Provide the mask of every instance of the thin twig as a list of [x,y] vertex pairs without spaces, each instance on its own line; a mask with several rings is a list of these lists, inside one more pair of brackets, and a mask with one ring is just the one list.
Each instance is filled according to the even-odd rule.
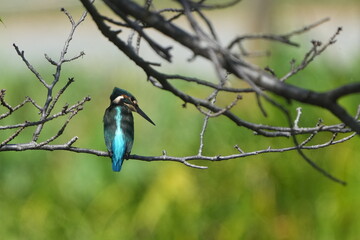
[[200,133],[200,142],[199,146],[198,155],[201,156],[203,151],[204,145],[204,138],[205,130],[206,130],[209,119],[209,117],[207,114],[204,118],[202,129]]
[[299,129],[299,123],[302,112],[302,108],[301,107],[297,107],[299,108],[296,108],[297,113],[296,117],[294,121],[294,129]]
[[299,44],[294,42],[289,39],[293,37],[293,36],[301,34],[310,30],[320,25],[321,24],[326,22],[330,20],[330,18],[325,18],[316,22],[303,27],[300,29],[287,33],[279,35],[273,34],[251,34],[240,36],[236,38],[230,42],[227,48],[232,49],[235,44],[241,44],[242,41],[247,40],[256,40],[260,39],[274,41],[286,44],[297,47],[299,47]]
[[6,139],[0,144],[0,149],[7,144],[18,136],[25,128],[26,127],[23,127],[19,128],[16,132]]
[[286,80],[300,71],[304,69],[318,56],[327,49],[327,47],[336,42],[336,38],[340,33],[342,30],[342,28],[338,28],[336,32],[331,36],[328,42],[321,47],[322,43],[318,41],[312,41],[312,47],[305,55],[302,61],[299,65],[295,67],[291,63],[291,71],[281,78],[280,79],[282,82]]
[[31,65],[25,57],[24,52],[23,50],[22,52],[14,42],[13,46],[15,49],[17,53],[22,59],[23,61],[31,72],[35,75],[38,80],[47,88],[49,88],[49,86],[45,81],[38,71]]

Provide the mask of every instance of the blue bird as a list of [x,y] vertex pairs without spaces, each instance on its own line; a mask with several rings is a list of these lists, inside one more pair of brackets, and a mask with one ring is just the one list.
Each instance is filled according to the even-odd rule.
[[119,172],[122,166],[124,158],[128,157],[131,151],[134,139],[134,128],[133,117],[132,112],[136,112],[139,114],[152,124],[155,125],[153,121],[139,108],[136,98],[131,94],[128,91],[115,87],[110,97],[110,106],[106,110],[103,118],[104,128],[104,135],[105,141],[107,148],[112,160],[112,167],[113,171]]

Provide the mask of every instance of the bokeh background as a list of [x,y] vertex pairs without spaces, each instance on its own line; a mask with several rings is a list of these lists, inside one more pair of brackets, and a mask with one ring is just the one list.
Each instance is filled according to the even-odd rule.
[[[345,187],[330,181],[311,168],[295,152],[262,155],[220,162],[193,162],[208,166],[207,170],[192,169],[178,163],[162,162],[126,161],[120,173],[111,172],[110,159],[89,155],[58,151],[0,152],[0,239],[242,239],[360,239],[360,213],[359,138],[342,144],[307,153],[317,164],[349,184]],[[78,60],[64,65],[58,89],[64,85],[68,77],[75,77],[75,82],[59,102],[72,104],[89,95],[93,98],[80,114],[73,119],[64,134],[56,143],[66,142],[75,135],[80,137],[75,146],[104,150],[102,127],[102,115],[109,102],[108,98],[114,86],[126,88],[137,97],[141,107],[158,126],[154,127],[135,115],[135,141],[132,153],[142,155],[160,155],[163,149],[170,155],[181,156],[197,154],[203,118],[194,107],[181,108],[182,102],[172,96],[151,86],[142,72],[99,33],[89,16],[75,34],[68,53],[70,57],[84,51],[86,55]],[[232,9],[209,12],[223,43],[228,43],[232,37],[240,34],[265,32],[280,33],[288,32],[325,17],[331,17],[331,21],[295,39],[303,47],[294,48],[261,41],[247,44],[250,50],[271,50],[272,56],[250,60],[262,66],[269,66],[282,76],[289,68],[289,62],[293,57],[299,61],[309,48],[311,39],[326,41],[341,25],[344,30],[338,38],[338,42],[304,71],[290,80],[293,84],[318,90],[328,90],[347,83],[359,81],[360,4],[357,0],[309,1],[256,0],[244,1]],[[1,0],[0,6],[0,68],[0,88],[7,90],[6,100],[13,106],[29,95],[40,103],[44,101],[45,91],[15,52],[12,43],[16,43],[24,51],[27,58],[47,80],[51,81],[54,68],[44,59],[44,53],[57,60],[70,28],[68,20],[59,9],[64,6],[76,19],[81,15],[82,7],[77,1],[46,1],[42,0],[24,1]],[[237,143],[245,152],[292,145],[290,140],[262,138],[245,129],[238,128],[225,118],[211,119],[206,133],[204,154],[211,155],[236,153],[233,147]],[[265,120],[256,106],[254,96],[245,96],[234,110],[244,119],[261,123],[280,124],[286,121],[279,111],[268,106],[269,117]],[[186,65],[189,52],[176,49],[175,64],[165,66],[166,71],[193,75],[212,81],[217,81],[205,62]],[[339,122],[324,110],[293,103],[294,107],[303,106],[302,126],[314,126],[320,117],[328,124]],[[30,105],[10,117],[1,121],[1,125],[33,120],[39,116]],[[46,126],[41,139],[54,135],[65,119],[60,119]],[[355,96],[341,100],[348,111],[355,114],[360,98]],[[191,85],[177,83],[184,91],[202,96],[209,94]],[[13,143],[30,141],[32,129],[27,129]],[[219,97],[219,105],[233,100],[234,95],[224,95]],[[331,136],[324,134],[315,139],[314,143],[327,141]],[[10,135],[12,131],[2,131],[0,141]],[[247,87],[243,83],[232,80],[232,84]],[[144,49],[144,54],[151,58],[151,51]],[[162,1],[159,6],[164,6],[168,1]]]

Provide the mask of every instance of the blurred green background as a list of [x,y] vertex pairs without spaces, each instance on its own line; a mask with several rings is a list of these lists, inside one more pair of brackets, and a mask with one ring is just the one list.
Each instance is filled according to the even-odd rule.
[[[120,174],[112,172],[109,158],[59,151],[0,152],[0,239],[223,239],[357,239],[360,235],[360,213],[359,138],[348,142],[325,149],[306,152],[319,165],[336,176],[348,182],[346,187],[333,183],[315,171],[294,152],[261,155],[221,162],[193,162],[210,167],[206,170],[193,169],[177,163],[163,162],[126,161]],[[132,153],[142,155],[160,155],[163,149],[170,155],[181,156],[197,154],[203,117],[193,107],[181,108],[182,102],[167,93],[154,88],[146,81],[144,73],[128,60],[99,33],[89,17],[79,28],[70,47],[69,58],[84,50],[86,56],[64,66],[57,90],[65,84],[68,77],[74,77],[75,81],[61,99],[57,111],[66,103],[73,104],[89,95],[93,98],[71,122],[65,132],[55,143],[66,142],[75,135],[80,137],[75,146],[103,150],[102,115],[109,102],[108,98],[114,86],[126,88],[136,96],[141,107],[158,126],[153,126],[135,115],[135,141]],[[272,50],[271,57],[250,59],[262,66],[269,66],[281,76],[289,70],[289,62],[293,57],[299,61],[309,48],[311,39],[325,40],[336,31],[336,26],[343,26],[344,30],[337,43],[302,73],[290,80],[293,84],[322,91],[359,80],[359,24],[360,9],[358,1],[333,1],[329,4],[273,0],[269,1],[245,1],[229,11],[209,12],[217,27],[222,30],[221,38],[225,44],[235,35],[252,32],[288,32],[328,16],[333,20],[295,39],[303,47],[292,48],[272,43],[258,42],[247,45],[251,50]],[[6,1],[0,3],[0,16],[4,24],[0,24],[0,88],[7,90],[6,100],[13,106],[30,96],[41,104],[44,100],[44,90],[17,55],[12,46],[14,42],[24,51],[28,59],[50,82],[55,69],[45,61],[43,54],[48,53],[53,59],[57,59],[70,28],[68,21],[58,8],[65,7],[77,18],[82,14],[80,5],[71,1],[32,1],[31,7],[27,1]],[[233,147],[237,143],[245,152],[291,145],[291,140],[262,138],[243,128],[238,128],[224,117],[210,120],[206,134],[204,154],[211,155],[236,153]],[[244,120],[278,125],[286,122],[279,111],[266,105],[270,117],[263,119],[253,96],[245,95],[234,110]],[[215,81],[214,75],[201,69],[207,68],[206,62],[183,65],[192,54],[175,49],[174,65],[164,65],[167,72],[178,72]],[[319,118],[323,118],[326,125],[339,122],[323,110],[293,103],[293,109],[299,106],[304,108],[300,126],[314,126]],[[37,112],[29,105],[10,117],[1,121],[0,126],[38,118]],[[56,133],[65,119],[59,119],[45,127],[41,140]],[[356,95],[342,100],[348,111],[354,114],[360,99]],[[192,85],[177,83],[184,91],[200,96],[210,94]],[[27,129],[12,143],[29,141],[33,129]],[[218,102],[224,105],[234,99],[235,95],[220,95]],[[315,139],[314,143],[327,141],[331,136],[325,133]],[[13,131],[1,131],[0,141],[11,135]],[[155,56],[145,48],[144,53],[151,61]],[[232,85],[247,86],[232,79]]]

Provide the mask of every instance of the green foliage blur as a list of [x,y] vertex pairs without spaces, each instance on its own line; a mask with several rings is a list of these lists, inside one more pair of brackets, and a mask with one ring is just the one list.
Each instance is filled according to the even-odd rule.
[[[111,172],[110,159],[90,155],[59,151],[0,152],[0,239],[80,239],[92,240],[109,239],[173,239],[177,240],[218,239],[224,240],[241,239],[327,239],[357,239],[360,234],[360,177],[358,173],[360,154],[358,137],[348,142],[325,149],[305,152],[319,165],[336,176],[348,182],[346,187],[330,181],[307,165],[296,152],[262,155],[220,162],[193,161],[198,164],[209,166],[207,170],[192,169],[178,163],[126,160],[120,173]],[[54,143],[63,143],[76,135],[79,139],[74,146],[105,150],[102,131],[102,117],[114,85],[127,89],[137,97],[140,106],[156,124],[156,128],[138,116],[135,116],[135,141],[132,153],[142,155],[161,155],[163,149],[170,155],[181,156],[197,154],[203,117],[192,106],[182,107],[183,103],[168,93],[155,89],[135,66],[122,65],[111,71],[96,71],[99,66],[93,65],[84,67],[74,62],[66,65],[63,70],[61,82],[57,85],[57,91],[65,84],[67,77],[74,77],[75,81],[64,94],[56,111],[66,103],[73,104],[89,94],[92,99],[71,122],[63,135]],[[289,139],[273,139],[256,136],[250,131],[236,126],[223,117],[210,120],[205,136],[204,154],[211,155],[236,153],[234,145],[238,145],[245,151],[288,146],[293,142]],[[322,59],[317,61],[298,76],[290,80],[291,84],[323,91],[357,80],[360,73],[358,58],[344,67],[333,67],[335,62]],[[6,88],[6,99],[12,106],[23,100],[27,95],[42,103],[44,91],[39,83],[19,59],[19,64],[0,73],[0,88]],[[243,119],[265,124],[286,124],[286,120],[278,110],[265,103],[269,118],[263,118],[253,96],[245,94],[234,110]],[[270,67],[280,75],[288,71],[290,59],[294,58],[300,61],[306,49],[286,48],[275,44],[270,46],[274,54],[259,64]],[[303,107],[303,117],[300,122],[301,126],[314,126],[319,118],[323,118],[326,124],[338,123],[330,114],[320,109],[292,102],[291,108]],[[8,118],[1,121],[0,126],[38,118],[37,112],[30,105]],[[45,128],[41,141],[55,134],[65,119],[58,119]],[[353,115],[356,111],[360,97],[349,97],[341,101]],[[44,63],[36,66],[49,80],[53,71],[49,64]],[[29,141],[33,129],[27,129],[12,143]],[[226,94],[219,97],[218,104],[225,104],[233,99],[236,95]],[[200,90],[190,85],[177,84],[186,92],[195,93]],[[329,140],[332,136],[324,134],[313,140],[319,143]],[[0,134],[0,142],[13,132],[5,131]],[[5,64],[6,58],[2,55],[0,63]],[[6,110],[0,107],[0,114]]]

